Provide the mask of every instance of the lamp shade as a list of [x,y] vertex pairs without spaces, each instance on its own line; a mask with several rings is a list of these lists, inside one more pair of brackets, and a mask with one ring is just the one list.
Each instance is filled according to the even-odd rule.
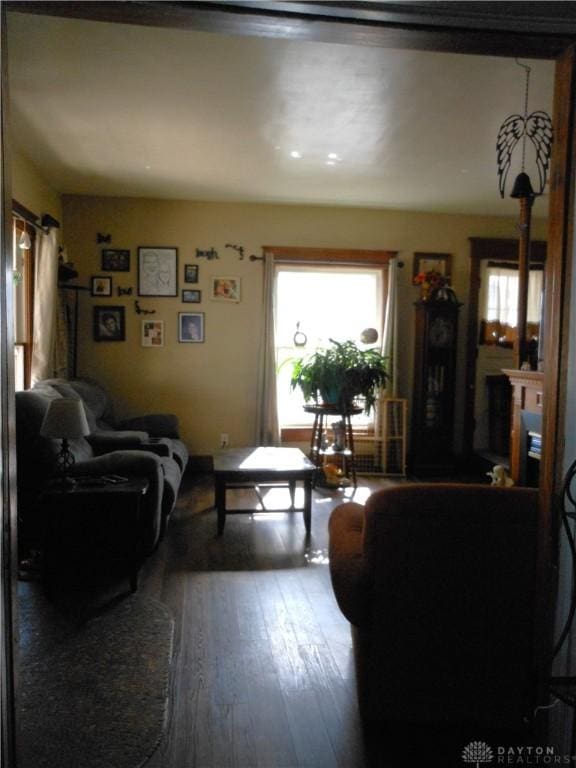
[[40,434],[45,437],[67,439],[75,439],[89,434],[90,430],[83,404],[80,400],[69,398],[62,398],[51,401],[41,427]]

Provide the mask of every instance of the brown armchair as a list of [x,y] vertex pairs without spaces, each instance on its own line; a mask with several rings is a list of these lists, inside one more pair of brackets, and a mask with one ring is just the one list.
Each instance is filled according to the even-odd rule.
[[352,626],[359,706],[363,719],[426,723],[432,725],[477,724],[487,728],[519,728],[534,706],[535,678],[533,659],[536,558],[537,490],[454,484],[413,484],[384,489],[373,494],[364,506],[354,503],[342,504],[333,511],[329,525],[331,578],[338,604]]

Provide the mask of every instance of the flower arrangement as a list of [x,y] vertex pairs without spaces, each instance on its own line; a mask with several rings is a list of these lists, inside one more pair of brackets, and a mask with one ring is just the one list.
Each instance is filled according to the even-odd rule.
[[413,284],[421,286],[421,299],[426,300],[435,294],[439,290],[443,288],[447,285],[446,277],[437,271],[432,270],[430,271],[418,273],[413,279]]

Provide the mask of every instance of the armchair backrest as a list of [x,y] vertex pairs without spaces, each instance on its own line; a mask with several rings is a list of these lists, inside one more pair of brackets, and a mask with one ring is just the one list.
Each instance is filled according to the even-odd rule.
[[414,715],[411,709],[416,705],[419,712],[438,709],[439,695],[446,718],[468,716],[471,721],[489,713],[496,720],[520,718],[519,707],[526,702],[533,684],[534,621],[538,495],[533,489],[451,484],[414,484],[387,489],[374,493],[366,502],[363,546],[372,585],[370,631],[379,660],[371,663],[382,683],[383,695],[392,709]]

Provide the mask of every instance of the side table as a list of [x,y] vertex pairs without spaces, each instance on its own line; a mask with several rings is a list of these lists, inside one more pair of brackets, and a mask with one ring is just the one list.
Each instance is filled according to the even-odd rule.
[[142,547],[140,531],[141,505],[149,486],[148,479],[138,477],[119,483],[108,483],[98,478],[90,478],[70,486],[56,483],[44,490],[42,498],[46,508],[43,541],[43,573],[47,590],[56,574],[71,570],[75,564],[82,568],[94,564],[112,566],[119,561],[128,569],[131,591],[136,592],[138,585],[138,573],[142,558]]
[[[344,476],[352,478],[353,487],[357,488],[356,465],[353,434],[351,422],[351,416],[361,414],[362,407],[352,406],[346,409],[335,405],[317,404],[304,406],[304,411],[314,415],[310,446],[309,457],[316,467],[318,473],[322,468],[324,458],[330,456],[342,458]],[[330,447],[323,447],[324,436],[328,427],[327,416],[338,416],[344,423],[344,445],[342,449]]]

